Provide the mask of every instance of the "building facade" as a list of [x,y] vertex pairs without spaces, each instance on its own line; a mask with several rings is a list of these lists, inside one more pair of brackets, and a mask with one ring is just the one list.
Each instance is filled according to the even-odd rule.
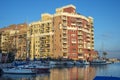
[[1,37],[0,35],[1,39],[0,44],[1,46],[2,54],[6,55],[7,57],[8,55],[8,53],[13,53],[14,56],[15,54],[15,59],[26,59],[26,55],[27,49],[26,50],[27,40],[26,42],[27,36],[27,24],[25,23],[21,24],[15,25],[11,25],[5,28],[0,29]]
[[48,14],[42,14],[42,18],[41,21],[31,23],[30,25],[29,23],[28,33],[28,37],[30,41],[30,51],[31,59],[36,58],[42,58],[40,57],[44,58],[48,57],[52,57],[53,53],[54,53],[53,50],[54,52],[53,47],[53,34],[54,36],[53,28],[53,24],[52,15]]
[[47,13],[41,14],[41,20],[34,22],[33,22],[28,25],[26,23],[22,24],[15,25],[11,25],[6,28],[4,28],[0,29],[0,48],[2,51],[2,53],[7,53],[11,52],[15,53],[15,58],[18,59],[26,59],[28,56],[30,59],[39,58],[45,58],[49,57],[54,58],[62,58],[78,60],[78,59],[87,60],[92,60],[92,59],[97,57],[98,55],[96,51],[94,51],[94,31],[93,18],[91,17],[87,17],[82,15],[77,12],[76,11],[76,7],[73,5],[67,5],[56,9],[56,13],[52,14]]
[[52,14],[45,13],[41,15],[41,19],[40,21],[34,22],[30,24],[29,25],[27,34],[30,41],[29,43],[30,45],[29,50],[30,48],[30,54],[32,59],[35,58],[45,57],[58,58],[63,58],[76,59],[74,60],[81,59],[90,59],[95,58],[97,53],[94,50],[94,33],[93,18],[91,17],[87,17],[80,14],[76,12],[76,7],[73,5],[69,5],[59,8],[56,9],[56,13],[51,15]]

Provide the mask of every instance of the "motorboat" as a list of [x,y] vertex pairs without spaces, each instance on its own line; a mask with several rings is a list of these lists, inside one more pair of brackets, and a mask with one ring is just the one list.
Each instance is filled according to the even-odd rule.
[[74,65],[74,62],[72,61],[66,61],[65,60],[64,65]]
[[13,67],[15,68],[4,68],[2,69],[3,73],[8,74],[36,74],[36,70],[34,69],[23,68],[17,67]]
[[80,61],[78,60],[79,61],[75,61],[75,65],[89,65],[90,63],[88,61],[84,60]]
[[107,60],[97,59],[92,61],[91,60],[90,64],[95,65],[102,65],[107,64],[106,61]]
[[17,66],[20,68],[29,69],[35,69],[37,73],[41,73],[50,72],[50,66],[39,62],[40,63],[34,62],[30,62],[29,64],[21,65]]

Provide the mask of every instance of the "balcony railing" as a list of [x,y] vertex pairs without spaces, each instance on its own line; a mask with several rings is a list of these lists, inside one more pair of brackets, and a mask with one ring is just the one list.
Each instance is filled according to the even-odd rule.
[[61,27],[64,29],[67,29],[67,27],[65,26]]
[[72,26],[76,26],[76,24],[75,23],[71,23]]
[[67,23],[63,23],[63,26],[67,26]]
[[69,46],[66,45],[62,45],[63,48],[67,48]]
[[75,20],[77,21],[75,22],[82,23],[82,21],[80,20]]
[[62,36],[62,38],[67,38],[67,36]]
[[79,36],[78,39],[83,39],[83,37]]
[[64,52],[68,52],[68,50],[63,50],[65,49],[61,50]]
[[62,40],[63,43],[67,43],[67,40]]
[[78,30],[82,30],[82,28],[78,28]]
[[67,18],[66,17],[62,17],[63,20],[67,20]]
[[79,44],[78,48],[83,48],[82,44],[81,47]]
[[75,24],[78,26],[82,26],[82,24]]
[[83,41],[78,41],[78,44],[83,44]]
[[83,35],[82,32],[78,32],[78,35]]
[[64,34],[68,33],[66,32],[68,31],[63,31]]

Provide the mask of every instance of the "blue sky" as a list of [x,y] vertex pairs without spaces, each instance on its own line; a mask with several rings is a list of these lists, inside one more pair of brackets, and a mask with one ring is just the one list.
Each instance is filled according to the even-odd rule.
[[11,24],[17,24],[26,22],[30,23],[31,22],[40,20],[40,17],[42,13],[51,13],[51,14],[55,13],[55,9],[66,5],[71,4],[75,5],[76,7],[77,12],[81,13],[83,15],[88,16],[92,16],[94,19],[94,24],[95,32],[94,30],[95,40],[95,50],[102,51],[100,50],[104,50],[108,52],[108,57],[116,57],[120,58],[120,35],[119,37],[120,31],[120,10],[119,3],[120,5],[120,0],[0,0],[0,27],[3,27],[7,26]]

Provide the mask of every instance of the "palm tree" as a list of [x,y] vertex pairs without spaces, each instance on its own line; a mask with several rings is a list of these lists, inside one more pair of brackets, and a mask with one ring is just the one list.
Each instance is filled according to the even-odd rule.
[[104,51],[103,54],[104,58],[106,58],[106,56],[108,53]]

